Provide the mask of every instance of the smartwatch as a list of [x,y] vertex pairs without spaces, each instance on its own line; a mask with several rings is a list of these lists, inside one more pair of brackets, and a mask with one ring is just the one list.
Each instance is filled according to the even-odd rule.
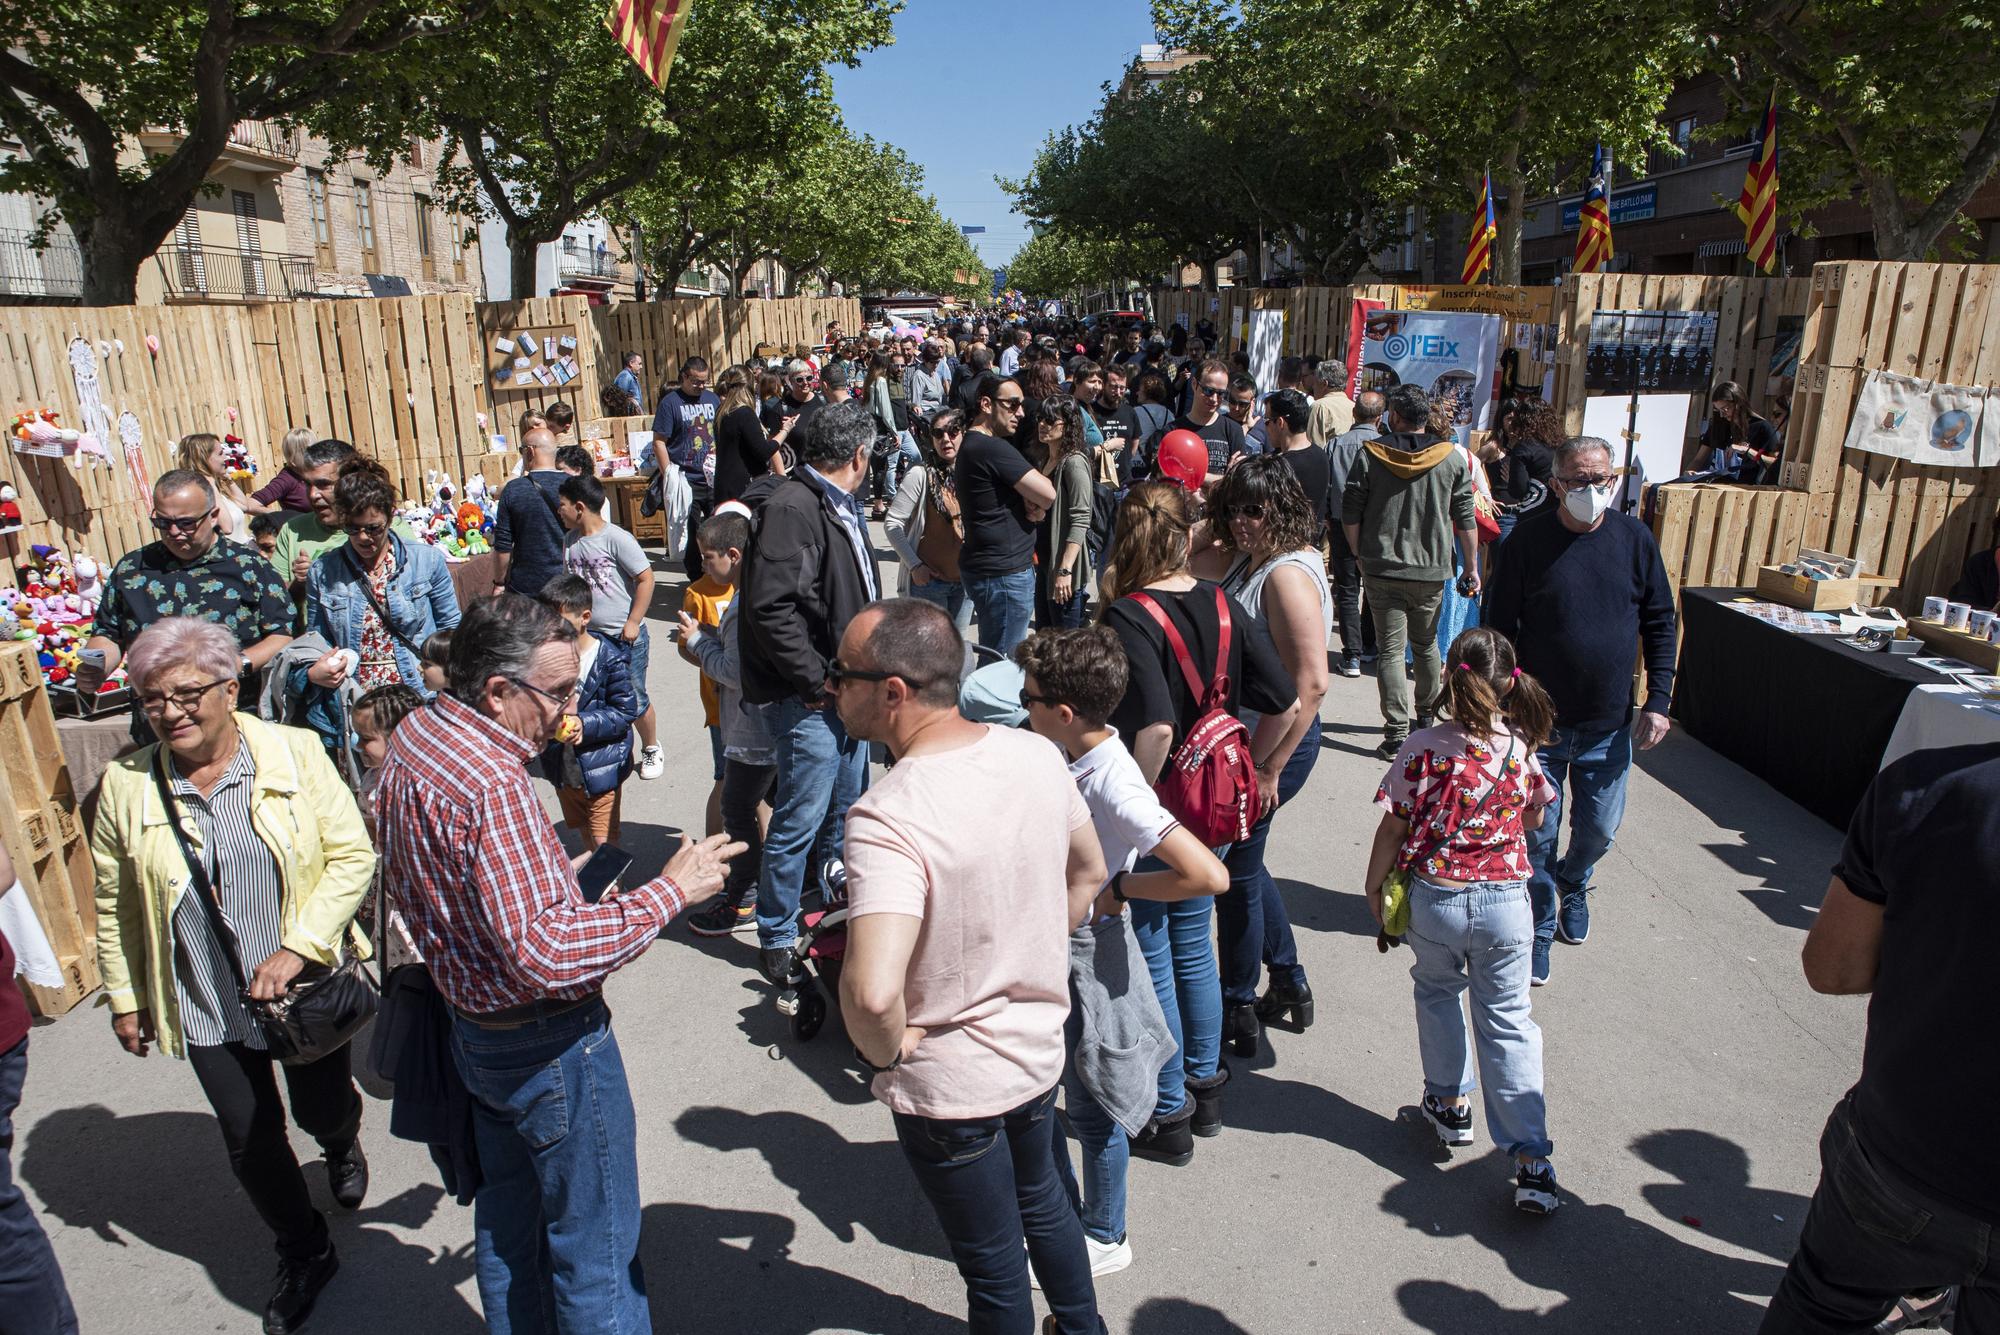
[[902,1058],[900,1047],[895,1057],[886,1065],[876,1065],[859,1049],[858,1045],[852,1045],[852,1050],[855,1057],[864,1067],[875,1073],[885,1073],[893,1071],[900,1066]]

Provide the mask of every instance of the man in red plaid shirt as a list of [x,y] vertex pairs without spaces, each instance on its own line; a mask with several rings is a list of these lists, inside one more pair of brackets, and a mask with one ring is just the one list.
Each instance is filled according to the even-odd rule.
[[383,771],[376,804],[389,870],[415,944],[453,1012],[454,1061],[472,1096],[482,1177],[475,1204],[477,1278],[490,1330],[648,1330],[650,1321],[637,1255],[640,1225],[634,1109],[601,989],[606,976],[642,953],[675,914],[721,890],[728,860],[745,848],[718,837],[682,846],[655,880],[589,904],[524,767],[551,739],[575,699],[580,665],[571,629],[553,609],[507,592],[473,604],[454,636],[448,692],[398,727]]

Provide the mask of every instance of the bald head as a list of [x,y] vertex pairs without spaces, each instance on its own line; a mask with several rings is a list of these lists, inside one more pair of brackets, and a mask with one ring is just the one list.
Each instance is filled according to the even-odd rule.
[[556,435],[546,427],[538,427],[529,430],[523,437],[521,448],[530,470],[547,470],[553,468],[557,443]]
[[1387,410],[1385,395],[1377,391],[1370,390],[1361,392],[1357,397],[1355,403],[1355,419],[1357,424],[1370,424],[1379,420]]

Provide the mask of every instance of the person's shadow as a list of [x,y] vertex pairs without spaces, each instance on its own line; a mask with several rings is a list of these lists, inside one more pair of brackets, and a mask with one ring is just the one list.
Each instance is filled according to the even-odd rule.
[[800,1204],[843,1244],[857,1242],[857,1224],[885,1246],[946,1259],[949,1250],[930,1210],[923,1208],[899,1146],[893,1141],[852,1143],[826,1124],[798,1113],[781,1111],[753,1114],[719,1106],[692,1107],[675,1120],[675,1129],[689,1141],[723,1151],[758,1151],[774,1177],[797,1195]]
[[1735,1143],[1707,1131],[1692,1129],[1654,1131],[1633,1141],[1631,1148],[1644,1162],[1676,1178],[1677,1182],[1648,1184],[1640,1195],[1673,1225],[1694,1217],[1706,1234],[1785,1263],[1791,1257],[1810,1199],[1793,1193],[1749,1186],[1750,1164],[1747,1153]]
[[1182,1298],[1153,1298],[1143,1302],[1133,1314],[1129,1328],[1130,1335],[1249,1335],[1248,1331],[1231,1320],[1219,1309]]
[[1783,1271],[1779,1267],[1717,1254],[1632,1218],[1617,1206],[1591,1203],[1567,1189],[1557,1214],[1542,1219],[1511,1208],[1510,1161],[1496,1151],[1432,1172],[1417,1170],[1384,1193],[1382,1208],[1428,1238],[1469,1236],[1502,1258],[1513,1275],[1527,1285],[1564,1294],[1566,1299],[1548,1311],[1510,1309],[1477,1290],[1440,1280],[1411,1279],[1398,1286],[1395,1294],[1407,1319],[1436,1335],[1522,1335],[1550,1330],[1588,1332],[1592,1335],[1655,1335],[1664,1331],[1724,1332],[1753,1329],[1763,1307],[1736,1295],[1770,1295]]
[[741,986],[748,1001],[739,1012],[738,1029],[756,1046],[793,1063],[817,1083],[833,1102],[851,1105],[867,1104],[872,1098],[869,1083],[853,1064],[837,998],[826,992],[817,981],[798,987],[802,995],[808,986],[820,988],[829,1009],[822,1029],[813,1039],[801,1040],[793,1036],[790,1019],[776,1010],[775,989],[759,975],[742,979]]
[[[270,1236],[230,1171],[215,1118],[185,1111],[121,1116],[98,1104],[54,1111],[37,1122],[24,1141],[18,1169],[54,1217],[120,1248],[137,1243],[183,1257],[203,1267],[218,1294],[237,1307],[261,1315],[275,1277],[275,1255]],[[485,1329],[476,1308],[456,1291],[474,1273],[471,1215],[464,1216],[463,1245],[438,1252],[400,1239],[379,1224],[412,1230],[426,1224],[444,1197],[440,1185],[428,1181],[350,1213],[333,1205],[319,1160],[302,1164],[316,1204],[326,1215],[343,1271],[327,1288],[314,1314],[329,1331],[380,1326],[386,1305],[395,1312],[394,1327],[440,1335]]]
[[758,1335],[802,1335],[835,1330],[863,1335],[943,1335],[965,1329],[960,1315],[942,1313],[837,1271],[799,1263],[789,1257],[797,1227],[782,1215],[663,1202],[644,1207],[641,1248],[655,1331],[667,1335],[715,1335],[719,1332],[754,1332]]

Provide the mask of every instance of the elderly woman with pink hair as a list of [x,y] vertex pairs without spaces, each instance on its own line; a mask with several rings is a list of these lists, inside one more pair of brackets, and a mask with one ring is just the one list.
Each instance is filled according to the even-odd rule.
[[[287,1133],[286,1115],[266,1037],[246,1002],[281,999],[307,966],[334,966],[347,948],[365,956],[369,947],[352,922],[372,879],[375,858],[358,809],[316,735],[237,712],[241,651],[230,631],[205,619],[168,616],[138,635],[125,660],[136,701],[160,740],[116,761],[105,773],[92,834],[100,964],[116,1038],[125,1051],[143,1058],[150,1043],[189,1062],[218,1118],[233,1171],[276,1240],[280,1272],[264,1318],[266,1331],[293,1331],[304,1321],[338,1264],[325,1220],[313,1205]],[[358,1139],[362,1108],[346,1047],[310,1063],[282,1066],[293,1121],[321,1145],[335,1202],[351,1210],[365,1197],[368,1170]]]

